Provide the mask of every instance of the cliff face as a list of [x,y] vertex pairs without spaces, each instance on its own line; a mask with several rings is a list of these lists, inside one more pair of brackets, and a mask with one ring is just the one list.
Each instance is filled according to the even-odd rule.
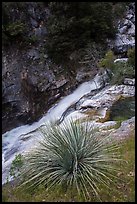
[[[2,122],[3,132],[9,130],[22,124],[32,123],[34,121],[38,120],[60,97],[70,93],[81,82],[92,79],[98,71],[97,66],[97,62],[103,55],[109,46],[96,43],[93,43],[83,50],[81,52],[77,51],[72,52],[69,57],[70,60],[68,64],[63,64],[55,63],[48,55],[46,47],[48,39],[47,36],[48,32],[47,25],[48,20],[51,14],[48,6],[46,3],[30,2],[21,3],[13,2],[3,3],[3,38],[2,61]],[[62,57],[65,62],[65,58],[63,55]]]
[[[3,120],[3,132],[24,123],[30,123],[33,121],[38,119],[41,115],[45,113],[48,109],[61,95],[65,95],[65,90],[68,79],[71,79],[71,77],[66,77],[67,73],[62,73],[63,69],[54,65],[48,57],[45,51],[45,39],[47,34],[46,27],[46,23],[48,16],[48,10],[43,4],[32,2],[21,5],[21,3],[17,4],[12,4],[4,7],[4,12],[6,13],[9,7],[9,13],[7,18],[4,16],[5,29],[5,33],[10,35],[7,41],[4,38],[3,53],[2,80],[3,84],[2,88],[3,108],[3,114],[2,112]],[[13,30],[9,32],[10,25],[15,28],[15,31],[18,31],[18,35],[14,34]],[[19,33],[17,26],[21,26],[23,22],[22,33]],[[71,86],[73,85],[73,81],[71,80]],[[8,22],[8,24],[5,23],[6,19]],[[8,40],[8,44],[4,45],[6,44]]]

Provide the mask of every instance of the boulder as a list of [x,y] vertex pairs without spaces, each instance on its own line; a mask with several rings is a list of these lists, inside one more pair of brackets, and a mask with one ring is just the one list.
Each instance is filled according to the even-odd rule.
[[135,79],[125,78],[124,80],[124,84],[127,85],[135,86]]
[[[87,114],[87,109],[89,113],[88,114],[93,121],[93,119],[99,122],[103,122],[109,119],[109,111],[113,104],[117,101],[122,97],[130,97],[135,96],[135,88],[134,86],[124,85],[113,85],[115,86],[110,86],[106,87],[96,94],[89,99],[90,98],[84,100],[79,106],[79,108],[77,107],[78,110],[83,113]],[[93,114],[90,113],[89,109],[91,109],[91,110]]]
[[130,136],[131,135],[131,131],[133,135],[133,132],[132,131],[135,131],[135,117],[132,117],[132,118],[122,122],[120,127],[117,129],[111,132],[110,135],[113,139],[114,137],[114,140],[122,140]]

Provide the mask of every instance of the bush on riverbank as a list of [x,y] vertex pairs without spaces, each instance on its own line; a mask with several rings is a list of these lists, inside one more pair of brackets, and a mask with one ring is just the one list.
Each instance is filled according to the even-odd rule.
[[115,57],[114,53],[110,50],[106,53],[104,58],[102,58],[98,64],[98,67],[101,68],[110,69],[112,73],[111,77],[111,81],[110,82],[112,85],[117,84],[122,84],[124,82],[124,78],[128,77],[129,78],[134,78],[135,76],[135,66],[134,68],[135,62],[135,51],[134,49],[130,49],[128,52],[128,57],[129,57],[127,62],[121,62],[123,61],[115,62],[114,64]]

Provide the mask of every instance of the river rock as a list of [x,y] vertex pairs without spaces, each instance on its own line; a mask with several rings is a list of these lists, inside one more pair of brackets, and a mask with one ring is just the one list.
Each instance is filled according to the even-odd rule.
[[125,86],[126,85],[130,85],[134,86],[135,84],[135,79],[125,78],[124,81]]
[[91,112],[88,112],[89,117],[93,120],[93,119],[100,122],[104,122],[104,121],[108,120],[109,116],[109,110],[112,105],[122,97],[131,97],[135,95],[135,88],[134,86],[120,85],[113,85],[115,86],[110,86],[106,87],[98,93],[95,95],[90,98],[92,99],[88,99],[81,103],[81,104],[79,107],[79,111],[85,113],[87,112],[87,110],[91,109],[93,113],[91,115]]

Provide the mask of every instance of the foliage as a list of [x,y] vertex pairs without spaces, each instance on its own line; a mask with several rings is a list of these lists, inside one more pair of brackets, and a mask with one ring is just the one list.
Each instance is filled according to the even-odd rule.
[[29,43],[34,44],[37,42],[38,42],[38,37],[36,35],[32,35],[30,36],[25,38],[25,43]]
[[102,67],[108,69],[112,69],[114,66],[114,58],[115,58],[113,53],[110,49],[105,55],[106,56],[102,59],[100,61],[98,65],[100,67]]
[[[120,143],[119,144],[120,149],[116,151],[121,155],[122,159],[126,160],[126,163],[122,163],[120,162],[118,163],[118,167],[121,171],[119,173],[115,172],[115,175],[119,177],[119,179],[114,179],[114,183],[111,184],[110,189],[112,190],[109,190],[100,184],[100,195],[102,202],[135,202],[135,174],[134,176],[135,170],[135,140],[134,133],[132,133],[129,138],[127,138]],[[36,188],[35,192],[31,193],[27,191],[29,190],[24,187],[25,188],[17,188],[17,186],[12,186],[14,185],[9,183],[2,186],[2,201],[5,202],[38,202],[80,202],[84,201],[83,199],[78,196],[78,194],[75,194],[75,196],[73,196],[68,191],[66,195],[61,189],[51,190],[45,191],[45,187],[43,186],[39,186],[39,188]],[[91,196],[89,200],[89,202],[97,202],[97,199],[95,197]],[[73,192],[76,192],[75,188]]]
[[[106,38],[112,38],[115,36],[116,28],[114,24],[114,13],[113,4],[110,2],[54,2],[49,2],[49,6],[51,13],[51,15],[48,20],[47,25],[49,34],[47,44],[49,54],[51,57],[62,58],[62,54],[67,57],[70,53],[77,49],[84,48],[89,42],[93,41],[100,42],[104,42]],[[58,54],[58,56],[55,55]]]
[[28,29],[27,27],[26,18],[26,13],[25,15],[26,9],[26,4],[23,2],[2,2],[2,41],[3,45],[9,45],[13,42],[15,42],[22,39],[23,41],[24,36],[25,36]]
[[37,186],[44,185],[48,189],[53,188],[57,188],[61,187],[62,189],[71,190],[73,195],[73,189],[77,189],[78,195],[82,195],[86,199],[93,195],[99,198],[99,191],[98,184],[101,183],[105,185],[109,186],[109,182],[111,182],[113,177],[113,164],[118,160],[117,155],[114,154],[116,151],[117,146],[111,142],[111,138],[107,137],[103,138],[99,138],[95,137],[92,127],[88,123],[84,127],[80,122],[75,122],[72,120],[66,123],[63,123],[61,127],[55,126],[49,126],[44,130],[42,130],[43,138],[44,139],[39,142],[39,146],[29,153],[26,157],[25,170],[20,174],[25,177],[22,186],[26,185],[31,188],[36,189]]
[[113,76],[111,80],[111,84],[122,84],[124,82],[124,78],[128,77],[129,78],[134,78],[135,76],[135,71],[133,67],[126,62],[116,62],[114,65],[113,70],[112,68]]
[[128,49],[127,56],[128,54],[128,61],[129,65],[133,66],[135,69],[135,46],[134,48]]
[[99,61],[98,66],[100,68],[110,69],[112,73],[111,78],[111,82],[109,82],[113,85],[114,84],[122,84],[124,80],[124,78],[128,77],[129,78],[133,78],[135,75],[135,70],[133,64],[135,63],[134,59],[135,57],[134,52],[136,51],[132,50],[129,50],[128,53],[129,58],[128,62],[124,62],[120,61],[118,63],[118,61],[114,63],[114,61],[115,57],[114,54],[110,49],[106,54],[104,58],[103,58]]
[[7,34],[8,36],[15,37],[19,35],[22,35],[24,33],[25,29],[25,24],[19,21],[17,21],[15,22],[10,24],[5,27],[4,26],[3,32]]
[[15,177],[20,175],[20,173],[21,167],[22,167],[24,162],[23,161],[23,156],[20,154],[19,154],[15,156],[15,158],[12,162],[10,170],[10,176],[11,176]]
[[127,9],[130,3],[131,2],[118,2],[120,3],[116,2],[114,3],[113,1],[113,9],[115,10],[114,14],[114,18],[119,19],[123,18],[123,13],[126,12]]

